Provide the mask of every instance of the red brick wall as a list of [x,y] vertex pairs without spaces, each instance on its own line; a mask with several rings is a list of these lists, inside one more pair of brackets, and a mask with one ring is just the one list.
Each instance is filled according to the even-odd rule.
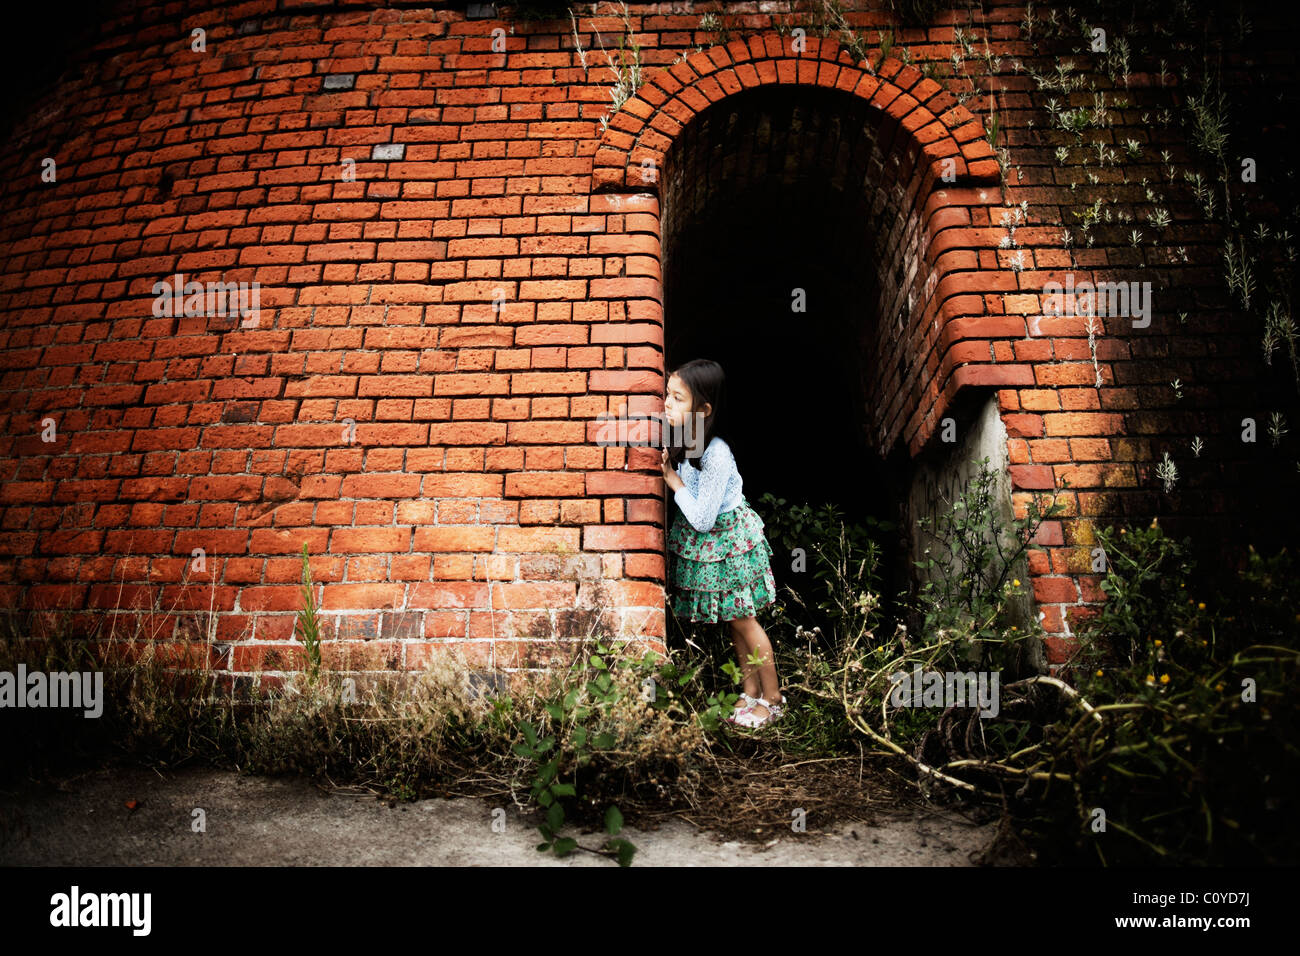
[[[917,65],[889,58],[875,71],[816,34],[797,55],[773,18],[737,6],[727,44],[700,29],[701,13],[664,15],[656,5],[629,5],[646,81],[602,129],[611,81],[593,31],[615,49],[619,18],[579,16],[585,70],[567,21],[466,20],[464,9],[335,8],[253,1],[193,12],[159,4],[106,25],[105,40],[26,113],[5,150],[0,212],[0,387],[5,395],[0,585],[9,603],[108,611],[145,607],[148,632],[176,644],[194,638],[193,610],[213,607],[229,669],[290,666],[304,543],[327,622],[327,663],[363,667],[418,667],[442,647],[463,646],[481,666],[539,666],[598,624],[621,636],[663,639],[662,483],[652,452],[599,446],[597,415],[659,410],[663,381],[661,182],[673,176],[674,141],[709,105],[764,86],[799,87],[867,117],[875,143],[879,322],[867,371],[878,451],[922,451],[960,390],[996,389],[1007,431],[1016,508],[1035,491],[1058,492],[1067,515],[1044,526],[1031,561],[1034,594],[1051,634],[1101,596],[1088,565],[1092,523],[1159,513],[1166,507],[1151,472],[1169,436],[1231,439],[1236,400],[1250,407],[1249,338],[1224,319],[1214,270],[1220,239],[1184,217],[1166,244],[1190,251],[1187,263],[1125,244],[1118,230],[1091,249],[1064,247],[1059,237],[1079,199],[1052,152],[1067,139],[1042,128],[1043,95],[1011,61],[1036,55],[1020,33],[1021,5],[986,2],[974,22],[1004,60],[995,75],[1003,157],[985,139],[986,95],[960,106],[951,84],[924,77],[918,64],[950,61],[954,26],[971,28],[971,11],[942,12],[928,28],[899,27],[890,13],[849,14],[870,39],[891,24]],[[1083,319],[1045,315],[1041,286],[1071,270],[1082,278],[1153,276],[1169,293],[1148,330],[1109,318],[1092,356]],[[154,284],[178,272],[187,280],[259,283],[261,311],[254,328],[227,317],[153,315]],[[1217,464],[1182,504],[1191,517],[1222,515],[1236,472]],[[1089,138],[1158,147],[1137,103]],[[1131,98],[1172,96],[1148,75],[1129,78]],[[1008,245],[1003,217],[1024,201],[1029,211]],[[1192,400],[1176,407],[1167,384],[1180,370]],[[1139,170],[1114,185],[1136,204]],[[206,52],[190,50],[193,28],[206,29]],[[1183,334],[1171,335],[1171,316],[1190,310]],[[43,158],[56,160],[56,181],[41,180]],[[505,52],[493,52],[493,28],[505,29]]]

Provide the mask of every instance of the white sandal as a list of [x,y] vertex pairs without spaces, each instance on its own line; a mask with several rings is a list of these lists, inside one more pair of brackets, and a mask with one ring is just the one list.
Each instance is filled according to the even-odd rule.
[[752,729],[756,729],[771,721],[779,718],[784,713],[787,700],[784,694],[780,703],[773,704],[762,698],[758,698],[754,703],[763,705],[768,710],[767,714],[760,717],[753,713],[752,706],[746,709],[737,716],[733,722],[740,726]]
[[733,709],[733,713],[726,718],[727,722],[735,723],[740,714],[748,711],[754,704],[758,702],[759,698],[753,697],[742,691],[740,695],[740,699]]

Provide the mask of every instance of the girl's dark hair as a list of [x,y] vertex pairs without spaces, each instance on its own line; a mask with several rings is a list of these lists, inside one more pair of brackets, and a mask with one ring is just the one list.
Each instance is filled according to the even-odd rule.
[[686,458],[696,467],[700,467],[699,459],[719,430],[719,426],[724,420],[725,376],[722,367],[716,362],[705,359],[695,359],[680,366],[669,373],[677,375],[691,395],[693,410],[707,404],[711,406],[710,414],[703,419],[703,432],[698,446],[700,455],[688,459],[689,448],[685,444],[669,446],[669,461],[674,467]]

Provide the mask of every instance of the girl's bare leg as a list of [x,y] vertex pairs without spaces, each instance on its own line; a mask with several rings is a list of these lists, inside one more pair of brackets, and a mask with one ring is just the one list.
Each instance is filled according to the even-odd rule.
[[753,697],[760,696],[761,690],[757,666],[746,663],[750,650],[743,631],[737,625],[737,620],[729,622],[737,657],[737,661],[743,676],[743,691]]
[[[738,651],[742,640],[746,648],[745,657],[754,652],[758,653],[761,663],[751,670],[756,671],[762,694],[753,693],[750,689],[751,669],[746,669],[746,692],[775,704],[782,703],[784,698],[780,691],[771,645],[765,631],[754,615],[732,620]],[[765,716],[768,710],[761,705],[755,705],[755,714],[760,717]]]

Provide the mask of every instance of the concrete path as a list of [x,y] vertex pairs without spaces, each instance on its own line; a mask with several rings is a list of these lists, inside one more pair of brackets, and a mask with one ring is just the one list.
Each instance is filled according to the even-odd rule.
[[[72,779],[54,789],[29,784],[0,791],[0,865],[254,866],[265,865],[612,866],[613,862],[581,851],[561,860],[535,850],[540,838],[534,824],[507,802],[472,798],[430,799],[391,807],[372,796],[329,794],[303,779],[242,776],[234,772],[195,768],[164,774],[142,769],[100,769]],[[811,817],[805,833],[784,835],[764,846],[725,842],[675,817],[652,831],[629,827],[621,834],[639,847],[633,866],[742,866],[760,859],[766,865],[893,866],[971,866],[969,855],[990,843],[995,824],[973,825],[957,814],[938,812],[888,817],[876,811],[879,827],[859,823],[829,827],[825,833]],[[493,805],[504,808],[505,832],[493,832]],[[568,832],[582,843],[598,847],[604,835]],[[202,810],[207,832],[194,832],[195,809]]]

